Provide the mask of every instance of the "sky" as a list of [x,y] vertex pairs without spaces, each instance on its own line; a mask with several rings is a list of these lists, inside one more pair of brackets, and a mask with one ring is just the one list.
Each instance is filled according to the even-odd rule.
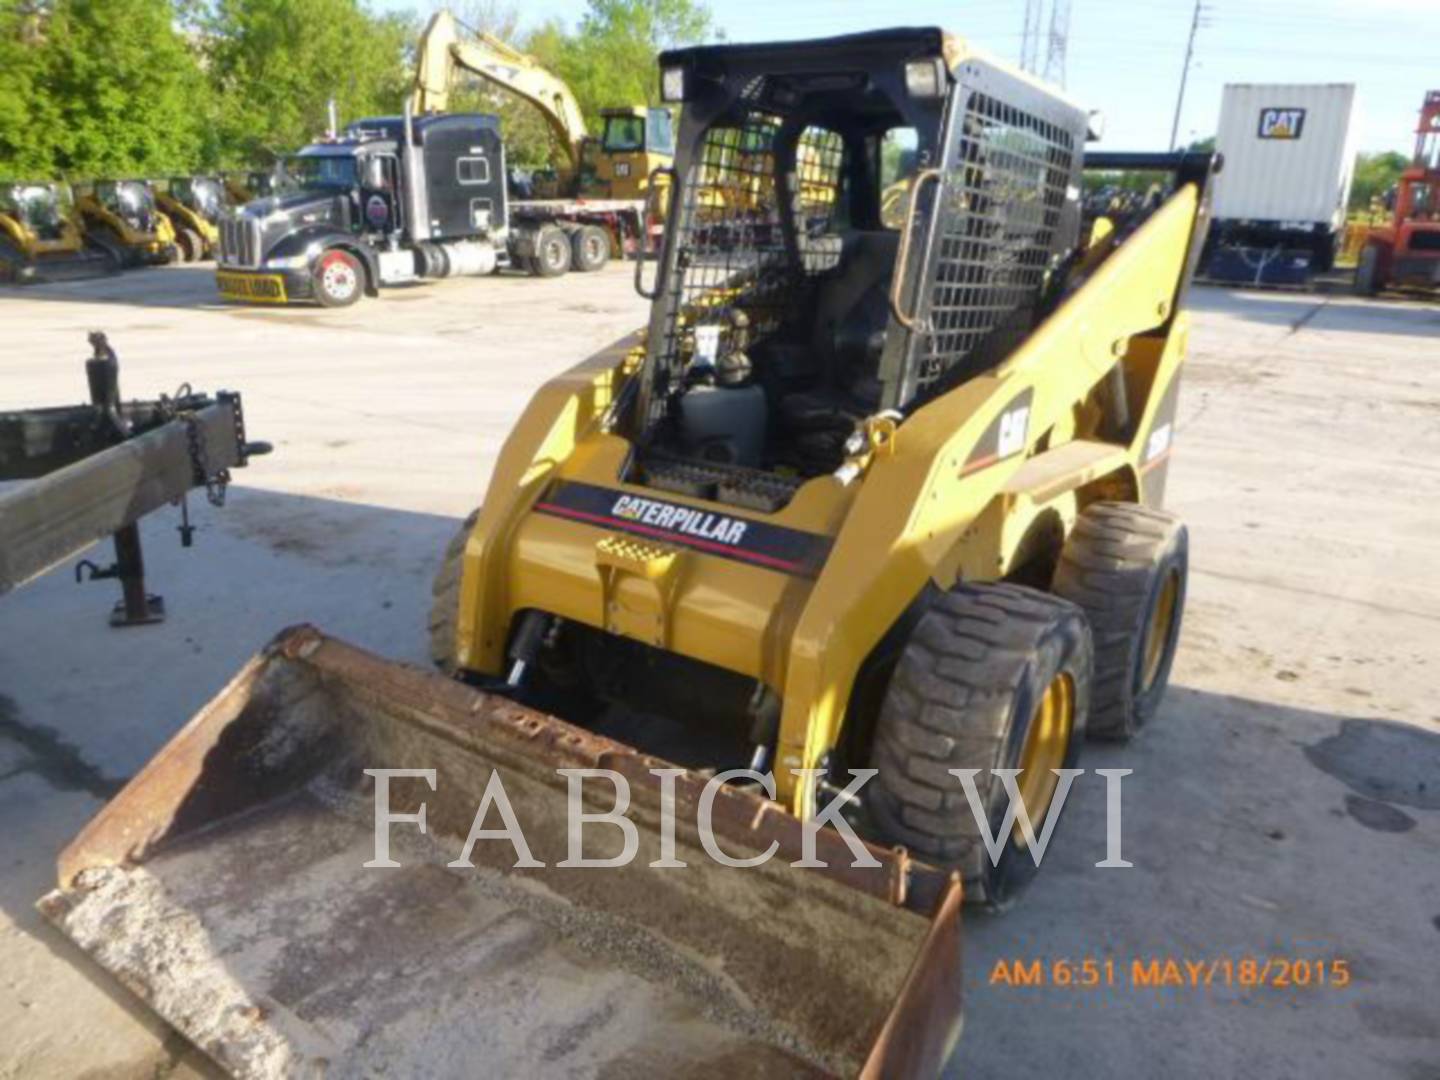
[[[1179,126],[1180,143],[1215,134],[1222,87],[1227,82],[1354,82],[1358,87],[1355,120],[1356,149],[1369,152],[1412,149],[1416,115],[1426,89],[1440,89],[1440,0],[1206,0]],[[1106,116],[1105,148],[1117,150],[1167,149],[1194,0],[1072,0],[1065,85],[1072,98]],[[974,47],[1017,62],[1022,36],[1023,0],[708,0],[715,22],[731,43],[802,38],[905,25],[937,25],[965,37]],[[554,16],[573,26],[586,9],[586,0],[516,0],[525,29]],[[371,0],[381,10],[430,9],[435,0]]]

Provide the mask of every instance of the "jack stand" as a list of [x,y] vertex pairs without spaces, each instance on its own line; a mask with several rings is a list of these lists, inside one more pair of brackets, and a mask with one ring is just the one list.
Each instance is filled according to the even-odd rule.
[[110,625],[114,627],[128,627],[162,622],[166,615],[162,596],[146,593],[143,560],[138,526],[132,524],[113,534],[116,556],[115,571],[121,582],[123,598],[115,606],[110,616]]
[[153,624],[164,621],[165,611],[163,597],[146,592],[143,561],[138,526],[131,524],[113,534],[117,562],[103,569],[87,559],[83,559],[75,566],[75,577],[77,584],[86,580],[119,579],[122,587],[122,599],[115,604],[109,619],[111,627],[124,627]]

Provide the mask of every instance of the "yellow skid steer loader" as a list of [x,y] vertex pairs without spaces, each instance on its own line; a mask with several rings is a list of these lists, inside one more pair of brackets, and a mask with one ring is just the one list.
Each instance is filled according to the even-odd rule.
[[[44,912],[72,939],[235,1075],[937,1076],[960,1034],[960,901],[1003,906],[1034,876],[1033,831],[1010,822],[996,769],[1021,768],[1019,790],[1037,828],[1085,734],[1124,739],[1154,714],[1164,690],[1184,608],[1185,528],[1159,509],[1187,332],[1181,302],[1203,234],[1210,156],[1101,156],[1091,165],[1168,171],[1172,194],[1146,221],[1082,229],[1080,195],[1088,116],[1064,97],[934,29],[902,29],[812,42],[695,48],[661,55],[663,94],[683,110],[663,248],[649,268],[650,324],[541,388],[505,444],[483,505],[457,535],[435,584],[432,638],[440,675],[377,659],[305,627],[283,633],[164,749],[66,850]],[[749,198],[718,211],[705,189],[737,168]],[[882,221],[883,193],[907,182],[901,227]],[[914,175],[897,176],[885,142],[914,145]],[[977,770],[975,813],[952,770]]]
[[76,208],[83,225],[87,242],[102,250],[119,266],[130,268],[146,265],[161,265],[176,261],[178,253],[174,228],[169,218],[157,208],[153,185],[147,180],[100,180],[74,185]]
[[24,284],[99,275],[118,269],[119,264],[100,252],[87,249],[83,232],[77,219],[70,189],[65,184],[42,182],[0,183],[0,283]]

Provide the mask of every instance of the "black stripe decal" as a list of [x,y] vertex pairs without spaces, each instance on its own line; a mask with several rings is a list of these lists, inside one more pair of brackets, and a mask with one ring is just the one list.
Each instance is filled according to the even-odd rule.
[[732,514],[725,508],[696,506],[636,493],[575,482],[556,482],[535,505],[536,512],[675,545],[791,575],[816,577],[829,554],[831,538]]

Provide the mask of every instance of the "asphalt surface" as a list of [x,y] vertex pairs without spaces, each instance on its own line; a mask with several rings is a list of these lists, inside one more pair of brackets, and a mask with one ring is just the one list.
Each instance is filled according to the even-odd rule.
[[[1191,297],[1194,324],[1167,497],[1191,528],[1191,593],[1170,693],[1153,725],[1130,747],[1089,747],[1080,765],[1135,770],[1123,781],[1124,855],[1134,868],[1104,870],[1106,797],[1098,777],[1082,777],[1036,884],[1010,913],[967,919],[967,1021],[955,1075],[1217,1075],[1436,1078],[1440,1073],[1440,702],[1434,690],[1440,627],[1440,306],[1200,289]],[[191,498],[197,543],[182,550],[170,511],[143,524],[151,588],[167,598],[164,625],[116,632],[106,626],[114,584],[75,585],[69,565],[0,600],[0,1025],[0,1076],[195,1076],[206,1063],[40,921],[31,905],[53,882],[55,852],[275,631],[302,620],[395,659],[423,661],[429,580],[456,521],[478,503],[504,434],[538,383],[641,324],[646,310],[618,265],[599,275],[444,282],[391,292],[347,312],[227,307],[215,302],[208,268],[178,267],[2,293],[4,408],[84,400],[85,331],[103,328],[120,354],[122,392],[147,397],[180,385],[241,390],[252,437],[273,441],[277,451],[237,475],[223,510]]]

